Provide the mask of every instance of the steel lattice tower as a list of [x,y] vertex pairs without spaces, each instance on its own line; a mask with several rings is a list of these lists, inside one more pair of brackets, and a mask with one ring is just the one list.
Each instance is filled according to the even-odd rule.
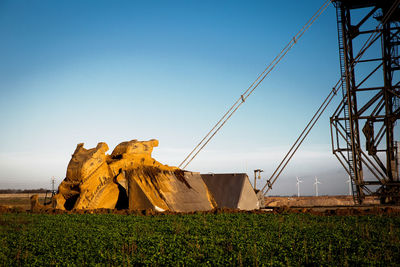
[[[400,69],[398,49],[400,42],[400,14],[399,1],[389,0],[337,0],[333,2],[336,6],[340,65],[342,81],[342,100],[330,120],[333,152],[339,160],[351,178],[354,198],[355,202],[361,204],[367,195],[379,196],[382,203],[389,203],[400,202],[399,160],[399,149],[396,141],[400,136],[396,127],[396,122],[400,117],[400,109],[399,105],[400,95]],[[373,33],[379,33],[372,41],[371,46],[366,49],[363,57],[354,65],[354,61],[359,52],[363,49],[362,44]]]

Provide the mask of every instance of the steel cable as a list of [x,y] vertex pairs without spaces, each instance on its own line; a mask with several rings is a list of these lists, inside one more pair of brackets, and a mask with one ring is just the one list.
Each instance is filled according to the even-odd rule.
[[[293,156],[305,139],[311,130],[334,97],[339,89],[343,82],[342,76],[325,99],[314,115],[290,149],[285,156],[273,173],[270,178],[264,186],[259,192],[264,195],[269,192],[268,191],[272,189],[272,186],[289,162]],[[363,45],[359,52],[353,61],[350,65],[350,71],[352,71],[357,63],[359,62],[362,56],[371,45],[380,37],[381,33],[380,29],[383,24],[385,24],[390,17],[394,10],[399,4],[400,0],[397,0],[391,7],[388,11],[385,16],[382,20],[378,25],[373,33],[369,37]],[[268,187],[267,191],[264,194],[264,190]],[[297,142],[301,139],[300,143]]]
[[[283,58],[288,52],[297,42],[309,28],[324,11],[328,7],[332,0],[327,0],[314,14],[301,29],[288,43],[259,76],[241,96],[238,99],[231,107],[223,116],[206,135],[180,164],[178,167],[186,168],[191,162],[208,143],[237,110],[253,92],[258,86],[268,75]],[[197,149],[197,151],[193,156],[193,154]]]

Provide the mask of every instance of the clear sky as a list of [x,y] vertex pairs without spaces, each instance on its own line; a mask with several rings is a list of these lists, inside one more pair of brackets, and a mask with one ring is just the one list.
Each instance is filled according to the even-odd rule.
[[[65,177],[66,168],[77,143],[84,142],[87,149],[104,140],[111,150],[120,142],[133,139],[146,140],[156,137],[161,143],[153,152],[153,157],[164,164],[178,165],[196,144],[237,98],[255,79],[283,47],[325,1],[318,0],[298,1],[217,1],[213,0],[157,1],[70,1],[36,1],[0,0],[0,188],[27,188],[50,187],[50,177],[55,176],[58,183]],[[247,172],[251,178],[253,169],[264,168],[263,178],[269,176],[339,77],[339,68],[335,10],[331,5],[228,123],[192,163],[187,169],[203,172]],[[347,194],[346,174],[331,152],[329,118],[340,99],[335,99],[298,153],[278,181],[272,194],[296,194],[296,176],[303,177],[302,194],[313,194],[314,176],[318,176],[322,183],[319,188],[320,194]]]

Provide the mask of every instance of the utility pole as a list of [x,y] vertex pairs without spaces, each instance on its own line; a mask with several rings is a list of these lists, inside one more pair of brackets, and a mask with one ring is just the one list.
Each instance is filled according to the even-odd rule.
[[[44,205],[46,205],[50,204],[52,202],[51,200],[56,193],[55,186],[55,178],[54,175],[51,179],[51,194],[50,201],[48,204],[47,200],[48,196],[47,197],[49,190],[46,190],[45,198],[44,201]],[[53,207],[54,209],[54,206]]]
[[[257,178],[260,179],[261,179],[261,172],[265,172],[261,169],[257,169],[255,170],[254,171],[254,189],[256,192],[256,182]],[[258,173],[258,178],[257,176]]]
[[55,194],[55,179],[54,175],[51,179],[52,191],[51,190],[52,194],[52,198]]

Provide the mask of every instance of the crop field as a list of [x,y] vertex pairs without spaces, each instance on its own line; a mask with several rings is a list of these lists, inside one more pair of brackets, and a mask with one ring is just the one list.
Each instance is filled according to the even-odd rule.
[[34,265],[38,266],[49,265],[130,265],[134,264],[159,265],[293,265],[317,264],[332,265],[397,265],[400,261],[400,217],[391,215],[333,216],[320,216],[308,214],[266,214],[244,213],[197,214],[185,215],[158,215],[150,216],[107,214],[57,214],[5,213],[0,215],[0,266],[23,265]]
[[[17,193],[15,194],[0,194],[0,206],[7,206],[20,208],[23,210],[27,210],[31,208],[30,201],[30,196],[38,194],[40,203],[44,203],[45,197],[46,194],[42,193]],[[49,197],[51,196],[49,193]]]

